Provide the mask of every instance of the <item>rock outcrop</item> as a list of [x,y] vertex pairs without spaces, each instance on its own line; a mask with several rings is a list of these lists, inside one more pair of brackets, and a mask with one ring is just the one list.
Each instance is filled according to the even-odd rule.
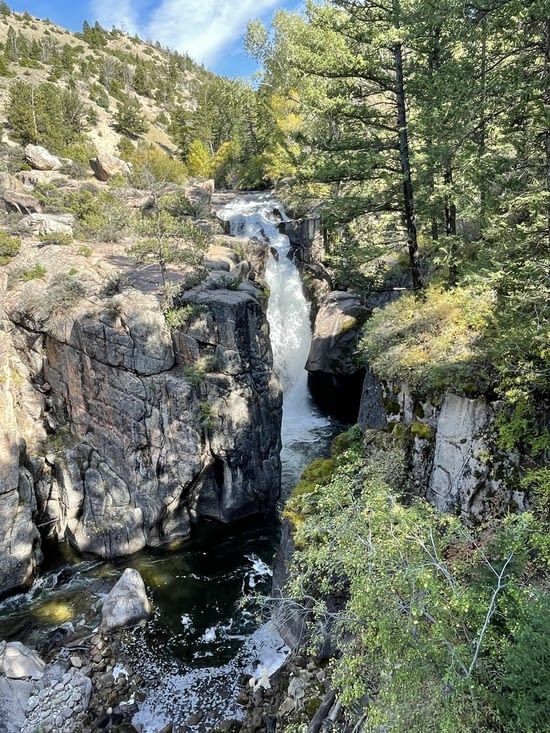
[[125,161],[115,156],[104,153],[91,159],[90,160],[90,165],[95,175],[99,180],[104,182],[109,180],[113,176],[118,174],[119,175],[127,176],[131,171],[130,165]]
[[0,195],[0,197],[5,207],[6,211],[22,214],[33,214],[41,212],[42,208],[38,200],[33,196],[24,192],[13,190],[4,190]]
[[31,213],[20,220],[19,225],[36,235],[62,234],[72,236],[75,219],[72,214],[33,213]]
[[60,159],[52,154],[45,148],[39,145],[28,144],[25,148],[25,157],[28,164],[34,169],[43,171],[56,170],[60,170],[62,167],[62,163]]
[[340,419],[351,422],[356,420],[365,368],[356,358],[356,352],[361,326],[367,316],[368,311],[361,303],[359,297],[351,293],[338,291],[331,293],[321,300],[316,318],[310,351],[306,366],[309,373],[309,384],[312,394],[320,406],[331,414]]
[[487,516],[525,508],[525,494],[510,488],[516,467],[516,457],[504,453],[495,446],[494,422],[499,410],[499,403],[491,403],[483,398],[472,398],[450,393],[443,394],[438,403],[412,395],[406,386],[392,388],[381,384],[367,371],[359,415],[359,424],[364,429],[379,429],[396,430],[404,435],[408,449],[411,491],[424,497],[440,510],[460,515],[468,522],[479,523]]
[[[266,262],[267,246],[240,241],[238,258],[232,248],[214,250],[206,260],[214,269],[202,283],[185,290],[186,273],[173,270],[168,274],[178,294],[173,310],[183,316],[171,329],[163,313],[163,294],[148,268],[140,273],[126,260],[125,278],[131,283],[113,296],[103,294],[104,279],[85,258],[58,244],[27,251],[26,257],[39,257],[48,275],[2,293],[6,312],[0,332],[1,389],[5,397],[0,403],[2,454],[1,472],[0,595],[30,583],[40,560],[39,524],[51,537],[67,538],[76,549],[108,558],[191,538],[192,524],[202,518],[229,522],[272,509],[279,495],[281,390],[273,373],[262,274],[252,268]],[[78,278],[66,270],[70,262],[79,273]]]

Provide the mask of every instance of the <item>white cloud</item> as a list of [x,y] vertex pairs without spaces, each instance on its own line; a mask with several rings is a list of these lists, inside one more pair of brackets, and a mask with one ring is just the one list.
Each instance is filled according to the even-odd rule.
[[230,54],[234,46],[239,44],[244,35],[248,21],[283,5],[279,0],[90,0],[92,15],[108,30],[114,25],[130,35],[137,34],[145,40],[158,41],[165,47],[187,53],[196,61],[212,67],[225,51]]
[[142,6],[142,2],[134,0],[91,0],[91,7],[93,18],[98,20],[101,25],[109,31],[113,26],[119,29],[130,35],[140,34],[140,24],[139,19]]

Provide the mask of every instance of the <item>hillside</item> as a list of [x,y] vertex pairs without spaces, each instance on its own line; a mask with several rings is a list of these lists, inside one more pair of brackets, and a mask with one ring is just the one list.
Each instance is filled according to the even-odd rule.
[[178,146],[168,131],[171,115],[176,109],[192,109],[197,86],[210,74],[185,55],[166,50],[115,30],[107,32],[97,24],[90,28],[85,22],[82,34],[74,34],[45,20],[10,11],[5,7],[0,24],[0,120],[4,129],[4,140],[16,142],[17,136],[9,123],[10,90],[16,81],[37,87],[49,83],[54,83],[58,90],[69,89],[77,91],[86,119],[84,125],[85,138],[92,146],[104,152],[115,154],[123,136],[115,130],[115,116],[119,105],[129,99],[137,101],[147,129],[140,137],[144,143],[154,145],[172,154]]

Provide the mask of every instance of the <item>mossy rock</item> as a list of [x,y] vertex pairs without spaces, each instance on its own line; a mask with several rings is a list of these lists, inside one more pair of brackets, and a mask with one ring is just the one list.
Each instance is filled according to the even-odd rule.
[[421,403],[416,403],[414,407],[414,415],[415,417],[420,419],[424,417],[425,416],[425,412],[423,407]]
[[391,400],[387,399],[384,399],[383,404],[386,415],[390,416],[399,414],[401,410],[400,404],[396,401]]
[[410,426],[410,431],[412,435],[420,439],[427,440],[432,440],[434,436],[434,430],[428,424],[418,421],[414,421]]
[[356,425],[348,430],[336,436],[333,440],[331,446],[331,456],[338,456],[356,445],[358,442],[363,440],[363,435],[360,426]]
[[319,486],[324,486],[331,480],[335,466],[333,458],[322,458],[314,461],[304,469],[300,479],[294,488],[291,494],[292,499],[305,495],[313,493]]

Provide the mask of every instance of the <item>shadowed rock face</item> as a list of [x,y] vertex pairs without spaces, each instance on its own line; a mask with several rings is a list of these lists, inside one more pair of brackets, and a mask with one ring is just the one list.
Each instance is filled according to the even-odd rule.
[[351,293],[343,292],[332,292],[325,296],[320,302],[315,321],[314,330],[310,351],[306,366],[309,373],[308,382],[312,395],[321,408],[336,418],[348,422],[355,422],[357,418],[362,385],[365,371],[362,365],[355,359],[361,326],[367,315],[367,309],[361,305],[359,297]]
[[[228,522],[273,509],[280,492],[280,422],[282,414],[281,388],[273,373],[265,303],[261,287],[251,279],[231,281],[229,290],[213,276],[207,282],[181,294],[179,305],[190,314],[187,324],[171,332],[165,320],[158,291],[148,287],[128,288],[107,301],[87,282],[87,298],[46,322],[40,319],[40,308],[25,306],[25,292],[11,294],[6,303],[5,329],[0,334],[6,343],[3,371],[9,377],[16,365],[22,390],[28,392],[22,411],[16,410],[13,377],[0,383],[9,398],[3,402],[1,479],[0,594],[21,587],[33,574],[39,558],[38,525],[59,538],[66,537],[79,550],[107,558],[190,538],[192,524],[202,516]],[[34,451],[26,450],[22,434],[32,432],[25,422],[32,426]],[[48,289],[44,283],[33,283],[32,303],[42,300],[40,288]]]

